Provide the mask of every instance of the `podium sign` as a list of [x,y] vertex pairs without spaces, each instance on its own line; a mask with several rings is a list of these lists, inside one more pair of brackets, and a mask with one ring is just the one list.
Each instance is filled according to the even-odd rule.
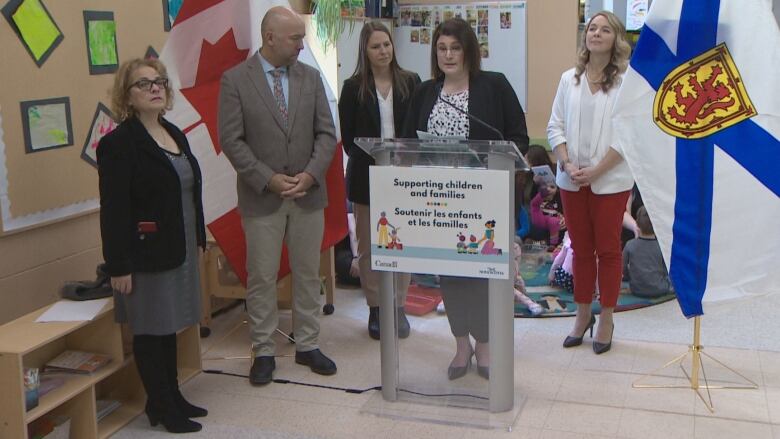
[[510,204],[504,201],[511,199],[508,184],[510,171],[478,169],[469,170],[445,168],[371,166],[370,171],[370,186],[372,237],[371,263],[374,270],[459,276],[475,278],[510,279],[511,242],[515,227],[511,222]]

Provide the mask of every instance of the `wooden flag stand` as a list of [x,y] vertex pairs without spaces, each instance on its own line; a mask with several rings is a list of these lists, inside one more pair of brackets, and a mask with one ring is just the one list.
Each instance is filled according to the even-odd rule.
[[[738,372],[710,355],[704,352],[700,342],[701,316],[696,316],[694,320],[694,329],[693,342],[689,347],[688,351],[668,362],[659,368],[637,379],[632,386],[636,388],[689,388],[697,394],[710,412],[714,414],[714,409],[710,389],[758,389],[759,385]],[[743,380],[741,383],[726,383],[726,385],[719,385],[709,384],[706,374],[703,361],[705,357],[726,369]],[[660,377],[659,372],[675,364],[677,363],[687,379],[689,384],[672,385],[656,384],[642,384],[643,381],[650,377]],[[683,363],[690,354],[691,358],[691,373],[689,374]],[[702,393],[702,389],[706,390],[706,400]],[[703,379],[704,384],[700,384],[700,378]]]

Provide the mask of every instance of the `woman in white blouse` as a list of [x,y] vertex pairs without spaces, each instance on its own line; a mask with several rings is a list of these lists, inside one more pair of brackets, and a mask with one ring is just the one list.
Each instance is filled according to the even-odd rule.
[[613,142],[611,113],[623,73],[627,66],[631,48],[625,40],[625,27],[613,13],[603,11],[594,15],[586,26],[576,66],[562,74],[547,130],[548,138],[558,161],[559,171],[555,180],[561,191],[565,218],[574,251],[574,298],[577,305],[577,315],[573,329],[563,343],[564,348],[581,345],[585,332],[590,329],[592,337],[595,320],[591,306],[597,282],[601,307],[599,323],[593,343],[594,353],[600,354],[610,350],[614,326],[613,311],[617,301],[622,276],[620,236],[623,212],[633,183],[631,172],[622,157],[620,147]]
[[[399,136],[415,86],[421,82],[418,74],[401,69],[394,56],[394,48],[390,32],[380,21],[368,21],[360,33],[358,61],[354,74],[344,82],[338,105],[341,131],[344,150],[349,156],[346,175],[348,199],[352,202],[356,223],[356,233],[358,244],[358,261],[361,283],[369,308],[368,331],[371,338],[380,339],[378,284],[379,275],[371,269],[370,260],[371,230],[369,201],[369,166],[374,164],[373,158],[354,144],[354,138],[365,137],[395,138]],[[403,309],[410,278],[409,274],[401,274],[397,294],[399,307],[398,312],[398,330],[400,338],[407,338],[410,332],[410,326]]]

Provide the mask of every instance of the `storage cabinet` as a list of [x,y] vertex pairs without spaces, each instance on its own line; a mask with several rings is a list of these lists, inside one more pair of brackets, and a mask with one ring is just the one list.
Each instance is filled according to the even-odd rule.
[[[143,411],[145,396],[132,356],[123,353],[120,325],[114,323],[113,302],[109,303],[94,320],[86,322],[60,322],[38,323],[34,322],[48,307],[43,308],[0,327],[0,438],[27,439],[27,426],[41,417],[63,415],[70,418],[70,438],[84,439],[109,437]],[[41,368],[45,363],[65,350],[79,350],[110,355],[113,361],[90,375],[68,374],[63,384],[40,398],[37,407],[26,412],[23,373],[24,368]],[[198,326],[193,326],[178,333],[179,367],[179,380],[183,382],[195,376],[201,369]],[[122,403],[118,409],[98,422],[96,412],[96,399],[115,399]]]

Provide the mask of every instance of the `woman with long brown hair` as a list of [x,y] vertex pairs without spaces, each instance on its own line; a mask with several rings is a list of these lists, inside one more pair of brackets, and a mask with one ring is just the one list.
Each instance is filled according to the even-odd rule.
[[620,236],[623,213],[633,182],[632,174],[613,139],[611,113],[623,73],[627,67],[631,47],[626,43],[624,26],[614,14],[604,11],[595,14],[588,22],[583,36],[576,66],[562,74],[547,130],[549,142],[557,158],[559,170],[556,179],[562,198],[565,218],[574,251],[574,298],[577,305],[577,315],[573,329],[563,342],[564,347],[580,346],[588,329],[592,332],[596,320],[592,312],[591,305],[598,282],[601,311],[597,332],[593,340],[593,351],[599,355],[610,350],[614,328],[613,315],[621,283],[622,260]]
[[[371,269],[370,253],[371,241],[371,227],[369,201],[369,166],[374,164],[373,158],[353,143],[357,137],[395,138],[400,133],[414,88],[421,81],[417,74],[404,70],[398,65],[390,32],[380,21],[374,20],[365,23],[360,35],[358,63],[354,74],[344,82],[338,105],[341,131],[344,150],[349,156],[346,174],[348,199],[353,203],[353,212],[355,216],[358,247],[358,261],[361,283],[369,308],[368,331],[371,338],[380,339],[378,284],[379,275]],[[398,330],[400,338],[407,338],[411,330],[403,308],[410,280],[410,274],[400,274],[399,288],[397,292],[398,306]]]

